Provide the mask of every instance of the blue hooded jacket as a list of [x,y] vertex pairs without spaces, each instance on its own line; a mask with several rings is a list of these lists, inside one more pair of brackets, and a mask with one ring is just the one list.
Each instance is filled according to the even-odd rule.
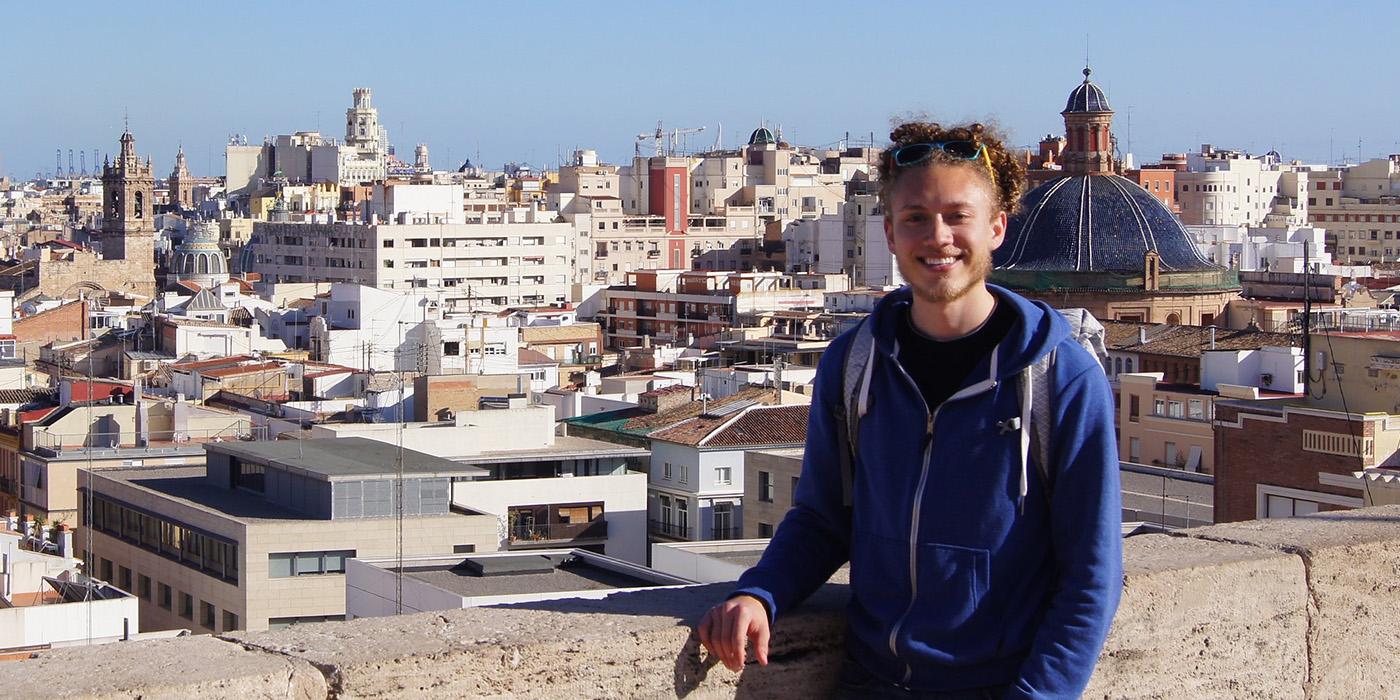
[[[802,473],[794,501],[760,562],[741,577],[734,595],[747,594],[761,599],[773,617],[804,600],[847,560],[851,563],[847,647],[852,656],[881,679],[917,690],[957,690],[1011,683],[1010,698],[1077,698],[1087,684],[1116,610],[1122,585],[1120,488],[1111,391],[1100,364],[1071,337],[1064,317],[1046,305],[989,285],[1001,303],[1012,303],[1019,317],[999,346],[972,371],[961,389],[930,413],[916,385],[898,364],[896,329],[913,297],[906,287],[888,295],[871,315],[876,349],[870,380],[870,412],[861,420],[851,508],[843,506],[838,437],[844,359],[853,334],[845,333],[830,345],[819,366]],[[1053,348],[1058,349],[1051,373],[1053,487],[1048,494],[1035,467],[1023,468],[1020,435],[997,425],[1014,417],[1028,422],[1018,388],[1021,371]],[[1021,499],[1022,479],[1028,480],[1028,497]]]

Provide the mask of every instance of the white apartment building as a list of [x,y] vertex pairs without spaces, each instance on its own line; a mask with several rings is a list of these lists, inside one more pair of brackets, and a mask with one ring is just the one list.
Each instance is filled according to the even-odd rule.
[[1361,164],[1315,172],[1308,193],[1310,221],[1328,231],[1328,242],[1338,261],[1344,264],[1364,264],[1393,262],[1400,258],[1400,156],[1374,159]]
[[[743,515],[746,454],[754,449],[799,448],[805,443],[808,406],[760,406],[748,401],[733,402],[649,435],[652,448],[648,510],[652,537],[688,541],[738,539],[743,536],[744,519]],[[768,483],[766,491],[760,490],[760,498],[770,493],[776,484]]]
[[402,424],[328,424],[313,426],[312,437],[359,437],[391,444],[402,442],[404,448],[486,470],[481,476],[452,481],[453,506],[498,518],[502,549],[537,549],[543,547],[577,546],[636,563],[646,563],[647,475],[643,472],[648,450],[571,436],[555,436],[554,406],[517,406],[509,408],[457,412],[451,421]]
[[255,224],[251,252],[251,268],[269,282],[351,282],[387,290],[437,290],[448,311],[499,310],[509,306],[557,304],[568,300],[572,225],[565,223],[545,223],[529,220],[520,222],[471,224],[325,224],[260,222]]
[[1187,230],[1203,255],[1213,263],[1243,271],[1263,271],[1303,273],[1305,259],[1319,274],[1342,274],[1336,270],[1326,244],[1327,233],[1324,229],[1308,226],[1295,226],[1284,228],[1220,225],[1216,226],[1186,226]]
[[1176,174],[1177,200],[1181,208],[1181,218],[1184,223],[1195,225],[1235,225],[1256,226],[1264,223],[1265,216],[1272,211],[1275,197],[1279,195],[1279,182],[1282,172],[1272,155],[1255,157],[1240,151],[1214,149],[1210,144],[1204,144],[1199,152],[1187,154],[1187,170]]

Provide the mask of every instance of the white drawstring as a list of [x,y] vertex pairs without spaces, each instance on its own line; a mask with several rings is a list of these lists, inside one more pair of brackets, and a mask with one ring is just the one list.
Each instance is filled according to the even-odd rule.
[[1029,366],[1023,370],[1020,385],[1021,390],[1020,433],[1021,455],[1018,509],[1020,513],[1024,515],[1024,505],[1028,490],[1028,465],[1031,437],[1030,433],[1032,416],[1032,368]]

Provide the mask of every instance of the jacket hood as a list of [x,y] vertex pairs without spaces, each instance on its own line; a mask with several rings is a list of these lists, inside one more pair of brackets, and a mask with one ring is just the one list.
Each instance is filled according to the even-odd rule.
[[[998,347],[997,380],[1005,379],[1026,368],[1070,335],[1069,325],[1060,314],[1043,302],[1029,300],[997,285],[988,284],[987,288],[996,296],[999,304],[1011,304],[1019,317]],[[897,344],[896,337],[899,323],[903,323],[913,299],[912,291],[907,285],[887,295],[878,303],[872,315],[874,338],[878,349],[889,357],[895,357]]]

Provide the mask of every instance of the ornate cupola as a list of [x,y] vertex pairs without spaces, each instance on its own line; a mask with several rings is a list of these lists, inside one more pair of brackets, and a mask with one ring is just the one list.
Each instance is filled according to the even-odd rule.
[[1064,170],[1068,175],[1084,175],[1113,174],[1116,165],[1114,161],[1114,139],[1111,131],[1113,112],[1103,91],[1090,80],[1091,69],[1087,67],[1083,70],[1084,80],[1070,94],[1063,112],[1067,141],[1067,145],[1062,159]]

